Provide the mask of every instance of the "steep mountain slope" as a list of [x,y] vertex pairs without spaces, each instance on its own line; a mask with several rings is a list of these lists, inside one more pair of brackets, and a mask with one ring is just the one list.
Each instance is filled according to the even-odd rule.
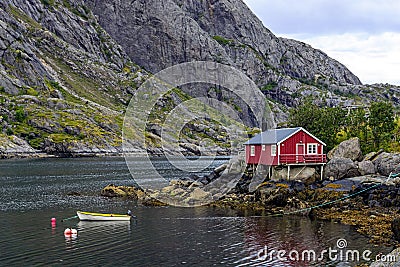
[[33,1],[12,0],[0,2],[0,92],[1,96],[0,119],[3,134],[0,142],[5,152],[23,152],[27,144],[15,144],[13,134],[25,140],[35,149],[44,150],[49,153],[86,153],[117,152],[121,144],[121,127],[125,105],[129,100],[132,92],[141,81],[143,71],[131,62],[123,51],[96,22],[90,11],[77,1]]
[[[358,78],[344,66],[321,51],[301,42],[277,37],[269,31],[241,0],[147,0],[125,1],[83,0],[99,18],[99,22],[105,29],[126,51],[130,58],[151,72],[155,72],[175,64],[195,60],[210,60],[234,66],[242,70],[257,83],[266,96],[276,102],[274,106],[280,122],[286,118],[280,110],[286,110],[288,106],[294,106],[302,96],[312,95],[325,105],[348,105],[365,104],[372,100],[381,99],[393,100],[397,104],[398,88],[394,87],[386,88],[380,85],[371,86],[363,86]],[[202,94],[206,96],[209,92],[205,87]],[[375,93],[371,93],[375,88],[380,89]],[[196,88],[197,95],[200,89]]]
[[[40,152],[51,154],[70,156],[78,156],[121,152],[123,118],[128,103],[134,92],[149,74],[131,61],[123,50],[98,23],[91,11],[82,1],[76,0],[8,0],[0,3],[0,127],[0,157],[19,155],[23,156]],[[204,137],[215,139],[223,151],[227,147],[223,131],[216,125],[206,121],[195,123],[204,130],[197,135],[188,130],[196,125],[190,124],[183,134],[182,150],[190,151],[197,154],[195,145]],[[154,110],[155,118],[160,117],[171,107],[189,97],[178,90],[166,96]],[[156,118],[149,127],[149,131],[146,135],[146,148],[153,153],[160,153],[160,135],[158,122]],[[133,140],[135,148],[142,148],[144,144],[139,144]],[[203,128],[204,124],[211,125]]]

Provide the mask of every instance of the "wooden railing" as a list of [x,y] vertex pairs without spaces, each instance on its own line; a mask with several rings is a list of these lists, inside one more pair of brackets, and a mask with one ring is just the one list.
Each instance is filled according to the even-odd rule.
[[326,163],[327,161],[327,159],[326,154],[314,155],[307,155],[293,154],[287,155],[281,155],[279,159],[280,160],[280,164],[293,164],[300,163],[298,164],[305,163]]

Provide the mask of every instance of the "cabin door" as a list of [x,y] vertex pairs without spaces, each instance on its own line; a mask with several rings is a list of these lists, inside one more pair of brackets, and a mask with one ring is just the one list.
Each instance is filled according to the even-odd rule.
[[304,163],[305,161],[304,157],[305,153],[305,145],[303,144],[297,144],[296,159],[296,163]]

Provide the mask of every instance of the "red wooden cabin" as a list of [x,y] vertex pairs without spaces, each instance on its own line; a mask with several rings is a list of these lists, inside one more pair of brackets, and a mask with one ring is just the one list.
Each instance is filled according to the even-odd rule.
[[268,130],[254,137],[245,143],[246,149],[246,160],[247,164],[276,166],[283,165],[317,165],[326,163],[326,156],[324,153],[324,147],[326,144],[314,136],[303,128],[300,127],[296,128],[289,128]]

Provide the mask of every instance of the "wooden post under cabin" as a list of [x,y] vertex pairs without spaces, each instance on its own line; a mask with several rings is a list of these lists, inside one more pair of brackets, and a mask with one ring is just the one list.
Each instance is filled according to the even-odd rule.
[[323,180],[323,179],[324,165],[321,165],[321,180]]

